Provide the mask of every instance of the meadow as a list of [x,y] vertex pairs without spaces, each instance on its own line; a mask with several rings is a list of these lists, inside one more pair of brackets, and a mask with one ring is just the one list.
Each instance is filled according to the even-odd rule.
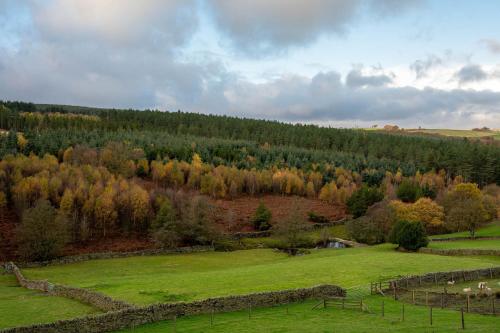
[[13,275],[0,275],[0,328],[12,327],[37,323],[44,323],[86,315],[100,312],[98,310],[73,300],[61,297],[48,296],[44,293],[26,289],[19,286]]
[[30,279],[46,279],[52,282],[87,288],[102,292],[113,297],[140,305],[159,302],[187,301],[219,296],[305,287],[321,284],[335,284],[347,288],[357,286],[369,287],[369,283],[383,277],[439,271],[457,270],[497,266],[500,262],[499,257],[450,257],[412,253],[395,252],[393,245],[385,244],[379,246],[359,248],[311,250],[310,254],[301,256],[291,257],[279,251],[268,249],[260,249],[229,252],[210,252],[190,254],[97,260],[65,265],[26,269],[22,271]]
[[[483,227],[475,232],[475,236],[478,237],[500,237],[500,221],[495,221],[495,222]],[[454,238],[459,237],[466,238],[470,237],[470,233],[467,231],[462,231],[464,232],[448,233],[450,234],[440,235],[435,235],[430,237],[431,239],[436,238]]]
[[484,240],[481,239],[477,240],[464,240],[454,241],[434,242],[430,242],[428,246],[429,248],[440,249],[485,249],[500,250],[500,240],[496,239],[497,240]]
[[[433,332],[448,333],[461,331],[460,313],[456,311],[433,309],[433,326],[430,325],[428,308],[420,306],[405,305],[405,316],[403,322],[401,315],[402,306],[399,302],[379,296],[370,296],[364,301],[368,306],[370,313],[352,309],[342,309],[335,307],[312,309],[319,301],[312,301],[269,308],[252,309],[251,316],[245,311],[214,314],[212,326],[210,315],[203,315],[178,318],[175,323],[171,320],[142,326],[127,330],[120,331],[120,333],[207,332],[319,332],[333,332],[356,333],[369,332],[373,333],[384,332]],[[486,316],[474,314],[465,314],[465,330],[480,333],[491,333],[499,331],[500,323],[500,317]],[[384,301],[384,317],[380,316],[382,301]]]

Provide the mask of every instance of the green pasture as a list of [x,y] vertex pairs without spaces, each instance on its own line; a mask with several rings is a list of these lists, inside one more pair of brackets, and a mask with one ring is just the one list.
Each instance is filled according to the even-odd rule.
[[259,249],[228,252],[209,252],[188,254],[96,260],[72,264],[22,270],[26,276],[33,279],[46,279],[53,282],[92,289],[122,300],[138,304],[147,304],[161,302],[187,301],[212,297],[305,287],[321,284],[336,284],[343,287],[364,286],[368,288],[370,282],[383,277],[439,271],[470,269],[500,265],[500,257],[451,257],[413,253],[396,252],[393,245],[385,244],[379,246],[360,248],[311,250],[310,254],[292,257],[281,252],[269,249]]

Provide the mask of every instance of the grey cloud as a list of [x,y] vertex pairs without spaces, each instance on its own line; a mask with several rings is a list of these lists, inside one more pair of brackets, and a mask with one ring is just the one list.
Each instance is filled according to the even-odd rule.
[[350,71],[346,77],[346,85],[353,88],[362,87],[370,87],[368,86],[374,87],[383,86],[389,84],[393,82],[392,78],[389,76],[384,74],[376,75],[363,75],[360,70],[355,69]]
[[471,65],[467,65],[463,67],[458,71],[454,75],[457,80],[458,80],[460,84],[464,84],[472,82],[482,81],[487,79],[488,77],[488,73],[487,73],[483,70],[481,66],[472,64]]
[[490,52],[497,54],[499,54],[500,52],[500,41],[493,39],[484,39],[480,41],[488,48]]
[[341,34],[345,33],[349,25],[358,18],[363,9],[376,12],[377,16],[386,16],[401,12],[417,2],[421,4],[422,0],[297,0],[293,1],[279,0],[228,1],[224,0],[207,0],[219,29],[227,36],[237,51],[253,56],[260,56],[270,53],[280,52],[292,46],[302,46],[312,43],[320,36],[324,34]]
[[34,27],[42,39],[56,43],[63,43],[70,45],[89,43],[93,44],[99,43],[106,47],[144,47],[167,48],[176,47],[186,42],[198,28],[198,10],[195,0],[143,0],[139,1],[131,0],[53,0],[41,2],[37,1],[32,2],[31,10]]
[[417,121],[430,126],[444,126],[453,119],[462,126],[481,125],[473,118],[480,113],[500,123],[500,93],[485,91],[458,90],[450,91],[427,88],[422,90],[411,87],[376,87],[370,86],[363,89],[356,89],[341,83],[339,74],[335,72],[328,73],[320,73],[310,80],[299,77],[292,77],[263,84],[240,83],[230,87],[229,112],[242,115],[266,118],[275,118],[287,121],[314,122],[318,123],[330,121],[392,121],[412,123],[415,125]]
[[440,58],[434,55],[430,55],[426,58],[428,59],[421,60],[417,60],[412,64],[410,65],[410,69],[412,69],[416,74],[417,79],[423,78],[423,77],[427,76],[427,73],[430,69],[443,64],[443,60]]

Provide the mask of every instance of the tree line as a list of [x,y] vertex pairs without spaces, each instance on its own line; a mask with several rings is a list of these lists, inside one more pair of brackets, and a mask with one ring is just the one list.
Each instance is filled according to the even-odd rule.
[[[368,168],[380,170],[382,174],[387,170],[395,173],[399,168],[408,176],[418,171],[445,170],[449,177],[460,175],[466,180],[483,186],[493,182],[500,183],[500,146],[486,145],[464,139],[413,136],[356,130],[318,127],[314,125],[288,124],[272,121],[236,118],[232,117],[178,112],[163,112],[152,110],[124,110],[42,105],[18,102],[1,102],[0,127],[7,130],[13,129],[24,133],[28,141],[25,153],[32,151],[38,154],[49,153],[56,154],[58,150],[77,144],[84,144],[99,147],[110,141],[129,140],[144,149],[150,161],[158,156],[187,160],[195,144],[204,160],[220,164],[236,164],[240,167],[248,167],[253,163],[258,167],[266,167],[278,163],[286,164],[290,167],[306,168],[313,163],[328,161],[344,168],[357,171]],[[0,154],[9,149],[2,142]],[[206,138],[213,139],[206,144]],[[165,149],[166,145],[175,148]]]

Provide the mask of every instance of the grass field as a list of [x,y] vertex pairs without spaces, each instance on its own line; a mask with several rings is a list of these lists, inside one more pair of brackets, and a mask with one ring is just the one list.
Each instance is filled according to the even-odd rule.
[[[241,332],[316,332],[369,333],[390,332],[433,332],[448,333],[461,331],[461,320],[459,312],[449,310],[433,309],[433,325],[431,326],[429,320],[429,312],[427,308],[405,304],[405,320],[401,321],[401,303],[379,296],[371,296],[366,301],[371,313],[362,313],[358,310],[346,310],[330,307],[311,310],[317,302],[311,301],[289,305],[287,315],[287,306],[253,309],[249,319],[248,311],[215,314],[211,325],[210,315],[203,315],[178,318],[175,324],[175,332],[233,332],[237,333]],[[465,314],[466,331],[480,333],[494,333],[500,331],[500,317],[484,316],[473,314]],[[158,323],[147,325],[128,330],[120,331],[120,333],[153,333],[174,332],[174,321],[165,321]],[[381,309],[382,299],[384,302],[385,316],[381,317]]]
[[[443,136],[473,138],[479,138],[487,136],[493,136],[496,140],[500,140],[500,131],[496,130],[486,131],[468,130],[454,129],[405,129],[404,132],[409,133],[413,133],[417,134],[421,133],[439,135]],[[366,128],[362,130],[377,131],[384,131],[384,128]]]
[[[476,231],[475,236],[480,237],[500,237],[500,221],[496,221],[484,227],[483,227]],[[431,236],[430,238],[446,238],[463,237],[465,238],[470,237],[470,233],[466,231],[464,232],[460,232],[448,234]]]
[[293,257],[268,249],[250,250],[230,252],[213,252],[177,255],[126,258],[90,261],[60,266],[53,266],[23,270],[27,277],[35,279],[48,279],[49,281],[93,289],[117,298],[137,304],[145,304],[159,302],[184,301],[219,296],[304,287],[325,283],[337,284],[343,287],[349,287],[362,285],[368,288],[369,282],[384,276],[487,267],[500,265],[500,258],[496,257],[481,258],[453,257],[397,252],[392,245],[385,244],[380,246],[361,248],[312,250],[310,255]]
[[431,242],[430,242],[428,246],[429,248],[440,249],[487,249],[500,250],[500,240],[460,240],[458,241]]
[[0,275],[0,329],[3,328],[39,323],[50,322],[98,312],[98,310],[70,299],[59,297],[48,296],[38,292],[19,287],[13,275]]

